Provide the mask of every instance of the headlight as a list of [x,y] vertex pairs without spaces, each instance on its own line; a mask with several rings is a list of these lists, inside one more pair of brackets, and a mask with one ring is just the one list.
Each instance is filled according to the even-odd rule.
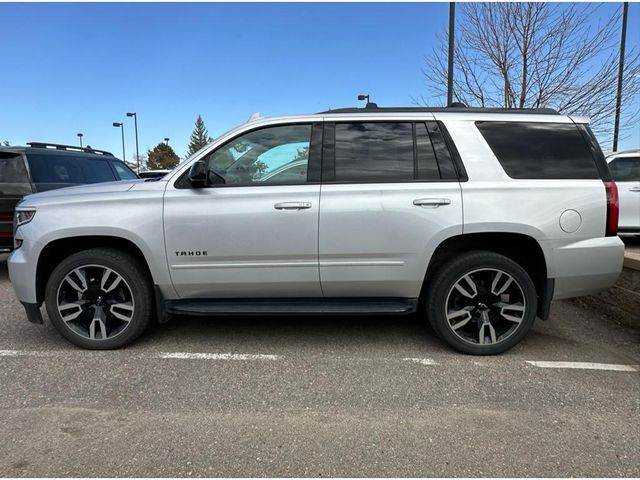
[[16,228],[27,223],[31,221],[35,215],[36,211],[32,208],[33,209],[26,209],[16,210]]

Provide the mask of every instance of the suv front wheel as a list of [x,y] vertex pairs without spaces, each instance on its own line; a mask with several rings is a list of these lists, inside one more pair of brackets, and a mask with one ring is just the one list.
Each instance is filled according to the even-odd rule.
[[430,283],[426,304],[428,318],[437,335],[454,348],[467,354],[486,355],[496,354],[506,351],[521,341],[533,324],[536,315],[537,299],[535,287],[529,275],[519,264],[504,256],[489,251],[476,251],[459,255],[441,267]]
[[79,252],[64,259],[53,271],[46,285],[45,300],[48,315],[55,328],[68,340],[78,346],[89,349],[112,349],[121,347],[135,340],[145,329],[150,321],[153,308],[153,298],[149,280],[144,267],[133,257],[119,250],[103,248],[97,248]]

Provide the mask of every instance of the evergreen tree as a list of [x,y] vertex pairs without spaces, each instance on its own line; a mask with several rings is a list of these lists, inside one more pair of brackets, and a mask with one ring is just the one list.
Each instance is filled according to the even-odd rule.
[[195,123],[195,127],[191,135],[190,140],[187,156],[191,155],[212,141],[212,137],[209,137],[207,129],[201,116],[199,114]]
[[179,158],[171,146],[161,142],[152,149],[147,151],[147,161],[146,166],[148,170],[165,169],[173,169],[179,162]]

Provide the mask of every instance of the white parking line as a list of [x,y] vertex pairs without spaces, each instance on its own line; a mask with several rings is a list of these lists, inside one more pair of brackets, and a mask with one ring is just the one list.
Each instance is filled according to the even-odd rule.
[[[268,354],[218,353],[167,352],[150,353],[141,353],[133,356],[141,359],[152,358],[185,360],[244,361],[275,361],[284,359],[284,355]],[[613,364],[586,362],[554,361],[536,361],[524,360],[525,363],[539,368],[558,369],[572,369],[595,370],[627,372],[640,372],[640,365]],[[52,350],[46,351],[0,349],[0,357],[48,357],[72,355],[77,355],[97,357],[96,352],[84,350]],[[425,366],[441,366],[441,364],[429,358],[406,357],[401,361],[414,363]],[[474,366],[485,367],[491,367],[491,364],[473,361]],[[105,358],[104,354],[108,356],[110,352],[101,352],[100,358]]]
[[193,360],[191,359],[204,360],[268,360],[266,361],[280,360],[283,356],[268,354],[243,354],[221,353],[197,353],[177,352],[173,353],[165,352],[157,355],[159,358],[168,359],[186,359]]
[[55,355],[55,352],[37,351],[13,350],[0,350],[0,357],[15,357],[28,356],[41,357]]
[[415,363],[422,364],[420,365],[433,366],[438,365],[438,363],[431,359],[425,358],[405,358],[403,360],[405,361],[409,361]]
[[571,369],[603,370],[612,371],[637,372],[637,366],[620,364],[610,364],[586,362],[539,361],[526,361],[526,363],[542,368]]

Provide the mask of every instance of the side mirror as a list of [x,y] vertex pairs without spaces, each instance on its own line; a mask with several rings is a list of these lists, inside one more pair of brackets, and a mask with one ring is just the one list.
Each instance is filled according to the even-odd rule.
[[201,160],[195,162],[190,169],[188,177],[191,185],[196,188],[201,188],[206,186],[207,180],[207,163]]

